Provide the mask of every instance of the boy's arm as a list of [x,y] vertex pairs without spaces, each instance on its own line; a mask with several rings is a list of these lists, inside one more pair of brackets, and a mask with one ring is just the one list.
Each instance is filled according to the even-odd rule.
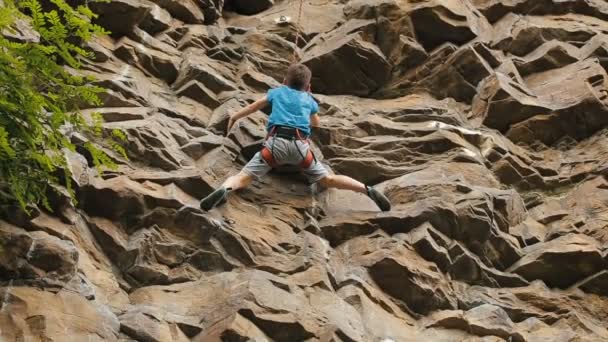
[[236,113],[230,116],[227,129],[227,134],[229,133],[232,127],[236,121],[253,113],[262,109],[268,105],[268,100],[266,95],[264,97],[245,107]]
[[318,114],[314,114],[310,116],[310,119],[311,127],[315,128],[319,128],[320,126],[320,121],[321,123],[320,117]]
[[311,130],[311,135],[320,128],[320,124],[321,122],[320,117],[318,114],[314,114],[310,116]]

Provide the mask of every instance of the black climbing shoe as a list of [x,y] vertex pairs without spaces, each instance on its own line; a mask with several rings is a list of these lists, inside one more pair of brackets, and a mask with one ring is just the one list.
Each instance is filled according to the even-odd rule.
[[379,191],[373,188],[374,187],[367,186],[367,193],[368,195],[376,204],[382,211],[389,211],[391,208],[391,204],[389,199],[383,194]]
[[216,206],[225,202],[229,189],[224,187],[220,187],[214,191],[205,198],[201,200],[200,205],[201,209],[208,211]]

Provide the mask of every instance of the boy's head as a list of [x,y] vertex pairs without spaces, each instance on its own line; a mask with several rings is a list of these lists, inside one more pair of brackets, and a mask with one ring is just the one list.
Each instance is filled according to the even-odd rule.
[[312,74],[309,68],[302,64],[293,64],[288,68],[284,83],[291,88],[299,90],[306,90],[309,85],[311,80]]

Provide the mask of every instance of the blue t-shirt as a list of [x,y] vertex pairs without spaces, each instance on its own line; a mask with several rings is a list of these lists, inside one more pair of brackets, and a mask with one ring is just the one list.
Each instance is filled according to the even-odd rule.
[[287,86],[282,86],[268,91],[267,96],[267,100],[272,106],[272,111],[269,118],[267,129],[270,130],[272,126],[287,126],[297,128],[307,135],[310,135],[310,116],[318,112],[319,108],[317,103],[308,92],[296,90]]

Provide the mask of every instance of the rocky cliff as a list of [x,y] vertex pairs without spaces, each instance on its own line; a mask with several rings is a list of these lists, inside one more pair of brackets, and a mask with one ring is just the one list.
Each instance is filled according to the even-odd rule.
[[[99,175],[85,152],[68,154],[79,201],[74,207],[63,195],[53,195],[53,213],[39,211],[29,218],[13,207],[2,207],[0,227],[0,341],[478,341],[608,341],[608,81],[608,3],[599,0],[304,0],[298,50],[294,45],[299,1],[293,0],[114,0],[91,4],[113,36],[89,44],[95,55],[85,69],[109,90],[99,111],[105,120],[104,130],[121,129],[127,134],[128,161],[108,150],[120,169]],[[279,84],[295,49],[313,72],[313,92],[320,103],[323,128],[315,138],[316,153],[331,170],[381,188],[393,201],[393,211],[381,214],[367,197],[349,192],[313,188],[291,170],[279,170],[250,188],[232,195],[225,205],[207,214],[198,209],[197,202],[229,175],[237,172],[260,146],[267,113],[257,113],[243,121],[225,138],[228,116]],[[88,137],[73,133],[72,140],[85,142]]]

